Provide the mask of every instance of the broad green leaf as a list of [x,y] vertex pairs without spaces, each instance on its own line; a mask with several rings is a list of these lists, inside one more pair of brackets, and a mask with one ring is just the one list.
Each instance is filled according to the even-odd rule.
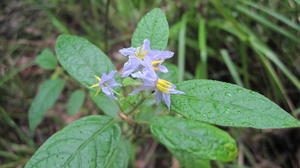
[[244,127],[263,128],[261,129],[270,128],[300,127],[300,122],[298,121],[277,105],[262,95],[253,91],[228,83],[210,80],[190,80],[178,84],[177,89],[185,92],[185,95],[171,95],[171,109],[177,113],[194,120],[202,121],[223,126]]
[[121,137],[121,128],[114,122],[112,118],[105,116],[98,116],[89,116],[75,121],[50,137],[35,153],[25,166],[25,168],[52,168],[56,167],[63,168],[88,167],[99,168],[107,167],[116,168],[126,168],[128,161],[127,150],[124,149],[124,138]]
[[163,65],[167,67],[169,72],[168,73],[164,73],[160,72],[158,74],[160,78],[167,80],[173,83],[176,83],[178,79],[177,75],[178,71],[177,65],[176,67],[174,64],[168,63],[163,63]]
[[151,131],[157,140],[166,146],[169,150],[177,150],[189,153],[197,158],[201,158],[209,160],[230,161],[235,159],[237,155],[237,148],[236,143],[227,133],[220,129],[211,125],[192,120],[167,116],[161,116],[154,120],[151,125]]
[[150,40],[151,45],[151,49],[162,50],[166,48],[168,40],[169,32],[169,28],[167,20],[164,14],[159,8],[155,8],[145,15],[139,23],[136,30],[135,31],[132,38],[132,46],[134,47],[138,47],[142,45],[144,40],[146,39]]
[[53,55],[52,51],[48,49],[44,49],[41,54],[36,57],[35,59],[35,63],[39,65],[42,68],[47,70],[51,70],[56,68],[57,64],[57,60],[55,56]]
[[183,168],[211,168],[210,161],[195,157],[195,156],[189,153],[178,150],[170,150],[171,153],[179,160],[180,164]]
[[76,36],[68,35],[60,35],[56,43],[55,49],[60,63],[66,70],[69,74],[85,86],[89,86],[96,83],[95,75],[101,76],[104,73],[108,73],[115,69],[113,65],[109,59],[101,50],[91,43],[85,39]]
[[97,106],[99,108],[103,111],[102,112],[111,117],[116,118],[118,117],[118,114],[116,114],[120,111],[118,106],[114,100],[113,100],[102,93],[98,94],[100,95],[95,96],[95,92],[94,91],[90,91],[90,96],[92,99],[92,100]]
[[129,141],[126,140],[122,137],[120,144],[119,143],[118,147],[114,153],[113,159],[110,159],[110,161],[108,165],[105,167],[118,168],[127,168],[127,166],[129,163],[131,157],[132,151],[132,146]]
[[67,113],[71,115],[75,114],[77,113],[84,102],[85,96],[85,94],[83,90],[77,90],[73,92],[72,93],[69,99],[67,109]]
[[29,112],[29,122],[30,132],[33,133],[35,129],[41,122],[45,114],[53,105],[60,94],[64,86],[64,80],[60,79],[51,79],[42,83],[39,89],[37,94],[34,99],[30,107]]

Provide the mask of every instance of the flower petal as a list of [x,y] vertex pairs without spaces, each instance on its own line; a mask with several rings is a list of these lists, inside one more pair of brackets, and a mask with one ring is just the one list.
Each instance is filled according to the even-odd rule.
[[145,51],[150,51],[151,50],[150,45],[150,41],[147,39],[146,38],[143,42],[143,45],[142,50]]
[[124,48],[119,50],[119,51],[122,55],[127,56],[134,55],[135,51],[136,53],[136,48],[131,47],[129,48]]
[[170,110],[170,106],[171,102],[170,98],[170,94],[162,93],[162,95],[163,99],[169,110]]
[[161,101],[162,99],[162,93],[160,91],[156,90],[155,89],[156,101],[158,105]]
[[165,73],[169,72],[168,71],[167,67],[163,65],[158,65],[157,68],[159,68],[159,71]]
[[133,90],[129,95],[132,96],[140,92],[140,91],[154,89],[151,87],[143,86],[142,84],[142,86]]
[[153,60],[163,60],[173,57],[174,53],[175,52],[167,51],[152,50],[148,53],[150,54],[148,54],[152,61]]
[[110,88],[103,85],[101,85],[102,90],[105,95],[113,99],[117,99],[116,98],[114,95],[114,94]]
[[135,71],[136,71],[141,64],[141,60],[137,58],[129,58],[129,59],[124,65],[122,72],[122,77],[127,77]]

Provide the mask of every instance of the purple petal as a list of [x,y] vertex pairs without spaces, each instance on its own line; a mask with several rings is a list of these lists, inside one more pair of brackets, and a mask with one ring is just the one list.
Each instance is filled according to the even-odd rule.
[[134,55],[135,51],[136,53],[136,48],[131,47],[129,48],[124,48],[119,50],[119,51],[122,55],[127,56]]
[[143,79],[144,78],[144,74],[143,73],[139,71],[140,72],[136,72],[130,75],[134,78],[138,78]]
[[167,67],[163,65],[159,65],[156,67],[158,67],[160,72],[167,73],[168,71]]
[[169,89],[170,94],[186,94],[184,92],[177,90],[173,89]]
[[161,101],[162,99],[162,93],[160,91],[156,90],[155,89],[156,101],[158,105]]
[[116,99],[116,96],[115,98],[113,91],[112,93],[111,89],[103,85],[100,85],[104,94],[109,97],[113,99]]
[[135,57],[134,59],[134,57],[130,57],[129,59],[124,65],[122,72],[122,77],[128,77],[132,72],[136,71],[141,64],[141,60]]
[[162,93],[163,99],[169,110],[170,110],[170,105],[171,103],[170,98],[170,94]]
[[143,42],[143,46],[142,50],[145,51],[150,51],[151,50],[150,45],[150,41],[147,39],[146,38]]
[[170,51],[163,51],[155,50],[151,50],[148,54],[151,58],[151,60],[164,60],[170,58],[174,55],[174,53]]
[[142,86],[149,87],[149,88],[153,88],[155,87],[155,83],[157,79],[158,78],[154,78],[151,76],[147,76],[149,75],[148,73],[150,72],[145,72],[144,70],[144,73],[140,72],[133,73],[132,76],[132,77],[142,79],[144,83],[143,84]]
[[114,76],[116,72],[115,70],[111,71],[108,75],[105,73],[104,72],[101,78],[100,84],[101,84],[110,80],[113,79]]
[[110,87],[116,87],[121,86],[121,84],[115,81],[117,80],[114,79],[112,79],[106,82]]

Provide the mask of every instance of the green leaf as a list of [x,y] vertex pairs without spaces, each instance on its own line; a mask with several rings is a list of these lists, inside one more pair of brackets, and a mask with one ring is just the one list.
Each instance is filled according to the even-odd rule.
[[178,159],[180,163],[183,168],[211,168],[210,161],[195,157],[195,156],[189,153],[178,150],[170,150],[171,153]]
[[146,39],[150,40],[151,45],[151,49],[162,50],[166,48],[168,40],[169,32],[169,28],[167,20],[164,14],[159,8],[155,8],[145,15],[139,23],[136,30],[135,31],[132,38],[132,46],[134,47],[138,47],[142,45],[144,40]]
[[277,105],[262,95],[253,91],[245,89],[236,85],[212,80],[189,80],[181,83],[177,85],[177,89],[185,92],[185,95],[171,95],[171,109],[177,113],[194,120],[202,121],[223,126],[244,127],[263,128],[261,129],[270,128],[300,127],[300,122],[298,121]]
[[77,113],[84,102],[85,96],[85,95],[84,91],[80,90],[77,90],[73,92],[72,93],[69,99],[67,109],[67,113],[71,115],[73,115]]
[[234,160],[237,155],[237,148],[236,143],[227,133],[220,129],[211,125],[203,123],[196,121],[186,119],[167,116],[163,116],[151,121],[153,121],[151,127],[151,131],[157,140],[163,144],[169,149],[173,150],[177,150],[189,153],[196,157],[210,160],[229,161]]
[[35,129],[41,122],[45,114],[53,105],[60,94],[64,86],[64,80],[60,79],[52,79],[46,81],[42,83],[39,89],[37,94],[34,99],[30,107],[29,112],[29,122],[30,132],[33,133]]
[[50,137],[35,153],[25,166],[25,168],[38,168],[36,167],[51,168],[56,167],[63,168],[86,167],[100,168],[104,167],[119,168],[126,168],[128,163],[128,154],[123,145],[125,140],[121,136],[121,132],[120,128],[110,117],[102,116],[89,116],[75,121]]
[[55,56],[53,55],[52,51],[48,49],[44,49],[41,54],[36,57],[35,59],[35,63],[42,68],[47,70],[51,70],[56,68],[57,64],[57,60]]
[[118,117],[118,114],[117,114],[120,110],[118,106],[114,100],[113,100],[102,93],[98,94],[100,95],[95,96],[95,92],[94,91],[90,91],[90,96],[92,99],[92,100],[97,106],[99,108],[103,111],[102,112],[111,117],[116,118]]
[[129,141],[128,141],[123,138],[122,137],[120,144],[119,143],[118,147],[114,153],[114,159],[110,159],[110,165],[109,163],[107,167],[116,168],[127,168],[127,166],[131,157],[132,151],[132,146]]
[[163,63],[163,65],[167,67],[169,72],[168,73],[164,73],[160,72],[158,74],[160,77],[161,78],[169,81],[173,83],[177,83],[178,78],[177,76],[178,70],[177,66],[173,65],[175,64],[167,63]]
[[55,47],[59,62],[65,68],[68,73],[81,83],[87,87],[91,85],[96,83],[95,75],[101,76],[103,72],[104,73],[108,73],[115,69],[113,65],[109,59],[101,50],[91,43],[85,39],[76,36],[68,35],[61,35],[58,39]]

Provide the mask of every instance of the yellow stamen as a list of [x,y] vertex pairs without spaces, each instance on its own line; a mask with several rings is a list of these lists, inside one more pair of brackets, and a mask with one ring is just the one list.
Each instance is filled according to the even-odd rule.
[[167,93],[168,95],[169,91],[167,88],[166,88],[160,85],[156,85],[157,89],[162,92],[165,93]]
[[160,61],[153,61],[151,62],[153,66],[157,66],[159,64],[163,62],[163,60],[158,60]]
[[92,84],[94,85],[89,86],[89,88],[95,88],[99,86],[98,82],[97,84]]
[[133,54],[135,55],[135,56],[141,59],[144,59],[144,56],[148,54],[149,51],[144,51],[143,53],[142,48],[143,47],[140,47],[138,52]]
[[155,71],[158,71],[161,70],[157,67],[153,67]]
[[171,82],[161,79],[158,79],[156,83],[156,87],[159,91],[169,94],[169,88],[173,88],[172,84],[173,85]]
[[96,92],[95,96],[99,95],[100,91],[101,93],[101,88],[100,86]]
[[96,92],[95,96],[96,96],[101,92],[101,88],[99,83],[101,80],[101,78],[100,77],[95,75],[95,77],[99,82],[88,87],[90,88],[94,88],[99,87]]
[[166,80],[160,79],[157,81],[161,84],[174,85],[174,84]]
[[99,81],[101,81],[101,78],[100,77],[95,75],[95,78]]

